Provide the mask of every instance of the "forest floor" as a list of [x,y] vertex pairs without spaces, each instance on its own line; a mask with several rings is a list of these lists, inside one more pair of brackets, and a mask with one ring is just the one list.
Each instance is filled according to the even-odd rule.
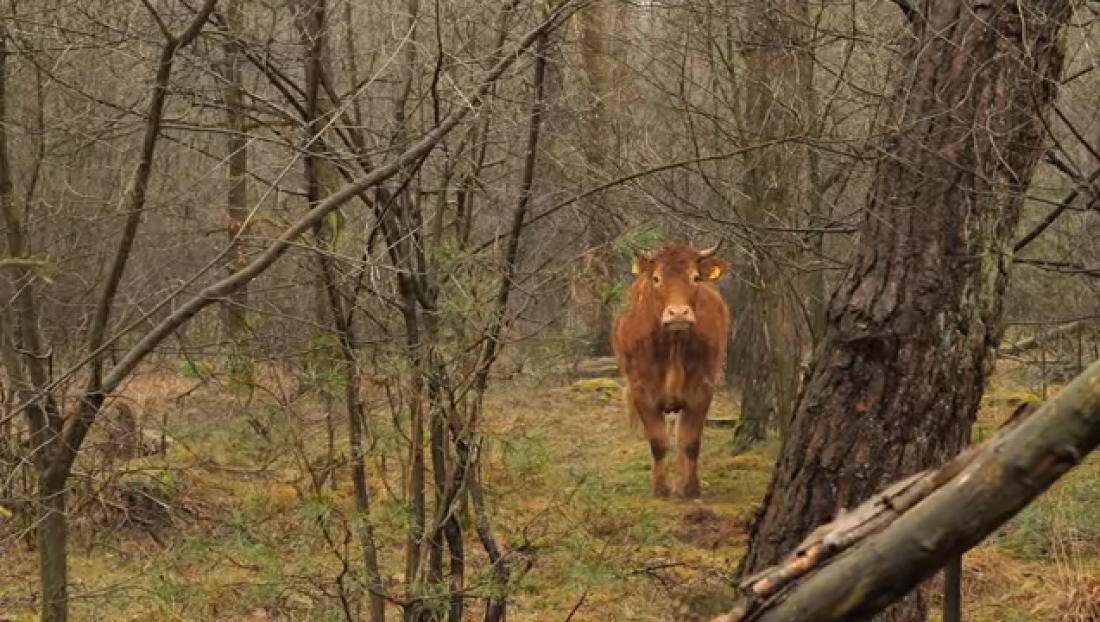
[[[277,379],[247,405],[223,387],[168,370],[137,376],[124,391],[148,428],[163,424],[174,443],[167,455],[136,459],[105,471],[89,457],[77,482],[84,492],[74,511],[71,548],[74,620],[343,620],[340,589],[357,597],[362,593],[353,489],[346,468],[338,468],[336,486],[314,484],[328,442],[325,405],[314,399],[293,400]],[[672,621],[685,603],[697,614],[715,614],[733,598],[728,583],[746,543],[745,525],[767,488],[776,442],[736,458],[728,455],[730,429],[707,428],[701,462],[702,500],[660,500],[649,497],[649,450],[639,430],[628,426],[612,381],[537,386],[528,379],[497,382],[487,406],[484,476],[495,536],[510,560],[515,585],[508,620]],[[1100,620],[1100,523],[1094,519],[1100,495],[1100,473],[1091,459],[965,558],[965,618],[971,621]],[[397,501],[403,466],[400,437],[379,432],[371,438],[373,514],[384,578],[391,587],[401,583],[408,515]],[[0,538],[0,620],[31,620],[37,584],[36,555],[26,545]],[[1000,372],[986,397],[976,437],[986,436],[1020,399],[1035,399]],[[110,526],[127,492],[157,490],[158,502],[140,505],[153,528]],[[466,531],[468,585],[481,590],[490,568],[472,527]],[[735,399],[723,393],[716,403],[711,417],[735,417]],[[384,398],[368,403],[374,417],[385,418]],[[342,434],[335,439],[336,455],[347,455]],[[258,433],[249,419],[262,421],[267,438]],[[343,429],[339,402],[329,406]],[[480,619],[478,603],[467,619]],[[120,485],[140,481],[154,488]]]

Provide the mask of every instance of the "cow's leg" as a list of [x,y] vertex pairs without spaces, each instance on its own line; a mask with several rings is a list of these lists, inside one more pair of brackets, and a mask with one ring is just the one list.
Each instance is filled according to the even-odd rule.
[[652,468],[652,495],[659,497],[669,497],[670,491],[667,481],[667,456],[669,448],[669,441],[667,428],[664,415],[656,401],[643,393],[632,391],[628,403],[642,424],[649,443],[653,463]]
[[701,447],[702,434],[711,400],[709,398],[698,403],[690,405],[684,409],[680,416],[678,426],[677,437],[681,460],[681,484],[678,491],[678,495],[687,498],[698,498],[701,493],[697,470]]

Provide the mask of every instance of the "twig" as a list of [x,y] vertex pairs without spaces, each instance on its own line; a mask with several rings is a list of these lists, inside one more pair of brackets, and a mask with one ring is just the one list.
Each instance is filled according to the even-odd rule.
[[566,617],[565,622],[570,622],[574,616],[579,610],[583,605],[589,593],[589,589],[585,589],[582,593],[577,601],[572,608],[568,616]]
[[39,270],[45,268],[48,264],[46,261],[33,259],[12,257],[13,258],[0,258],[0,270],[6,269]]

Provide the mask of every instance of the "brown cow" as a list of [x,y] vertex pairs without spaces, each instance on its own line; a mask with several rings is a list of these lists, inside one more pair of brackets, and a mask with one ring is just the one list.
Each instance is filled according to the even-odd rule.
[[682,497],[696,498],[700,493],[697,464],[701,446],[701,437],[725,355],[730,322],[730,312],[714,284],[731,267],[728,262],[714,256],[719,246],[702,250],[674,243],[633,259],[632,272],[637,276],[629,291],[630,305],[615,319],[612,342],[619,368],[626,380],[625,400],[629,418],[638,417],[644,427],[653,458],[652,491],[655,496],[668,496],[670,491],[666,479],[669,440],[665,419],[666,413],[679,411],[678,438],[682,464],[682,483],[678,492]]

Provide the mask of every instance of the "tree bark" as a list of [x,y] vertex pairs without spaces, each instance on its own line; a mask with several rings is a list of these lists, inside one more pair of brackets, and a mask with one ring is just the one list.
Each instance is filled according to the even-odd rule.
[[[797,327],[800,315],[783,267],[792,263],[791,243],[783,235],[758,228],[752,232],[757,244],[737,268],[739,274],[734,287],[735,320],[727,364],[727,375],[742,384],[741,414],[734,438],[734,453],[741,453],[765,438],[768,424],[778,424],[782,430],[792,414],[799,381],[800,343]],[[785,0],[781,2],[753,3],[745,20],[750,25],[744,55],[747,68],[740,125],[747,144],[784,139],[799,132],[801,110],[799,102],[804,96],[803,76],[812,66],[803,38],[806,9],[804,0]],[[749,226],[792,227],[802,197],[802,170],[806,163],[805,149],[794,143],[780,143],[746,153],[744,187],[749,200],[742,220]]]
[[[611,29],[615,16],[615,2],[611,0],[597,0],[578,13],[581,33],[580,42],[583,71],[587,80],[588,108],[583,115],[585,133],[581,148],[588,174],[598,179],[604,178],[608,171],[609,155],[615,151],[612,121],[608,110],[614,87],[611,65]],[[594,356],[611,356],[611,330],[613,318],[612,299],[610,288],[614,281],[614,254],[611,245],[614,238],[614,216],[604,193],[585,201],[586,224],[584,240],[589,253],[587,284],[592,290],[589,295],[594,301],[588,326],[592,343],[589,353]]]
[[48,486],[44,475],[40,475],[39,488],[40,492],[39,507],[37,515],[37,545],[39,556],[40,581],[43,589],[40,611],[41,620],[68,621],[68,568],[67,561],[68,527],[66,514],[66,492],[63,487],[59,490],[46,493]]
[[[854,262],[830,304],[826,339],[815,360],[751,539],[741,570],[750,573],[775,563],[815,526],[829,521],[839,508],[852,507],[888,483],[945,461],[964,445],[1002,334],[1002,296],[1006,283],[1006,251],[1011,248],[1025,190],[1041,154],[1044,139],[1042,119],[1054,101],[1063,62],[1061,30],[1069,15],[1069,1],[1053,0],[1023,6],[1001,0],[976,6],[956,0],[930,0],[911,16],[914,34],[905,81],[895,96],[896,125],[878,162]],[[919,592],[884,613],[888,620],[924,620],[927,608]]]
[[[243,24],[242,0],[230,0],[226,5],[227,39],[223,46],[224,57],[221,70],[223,81],[223,99],[226,111],[225,123],[227,132],[226,140],[228,177],[230,183],[227,195],[227,233],[230,249],[227,255],[226,269],[231,276],[248,264],[248,248],[243,238],[249,219],[248,190],[248,169],[249,165],[247,128],[242,69],[245,60],[238,37]],[[226,298],[224,305],[223,326],[232,350],[230,365],[233,376],[243,385],[252,386],[253,368],[246,349],[249,329],[247,318],[248,298],[248,285],[246,284]]]

